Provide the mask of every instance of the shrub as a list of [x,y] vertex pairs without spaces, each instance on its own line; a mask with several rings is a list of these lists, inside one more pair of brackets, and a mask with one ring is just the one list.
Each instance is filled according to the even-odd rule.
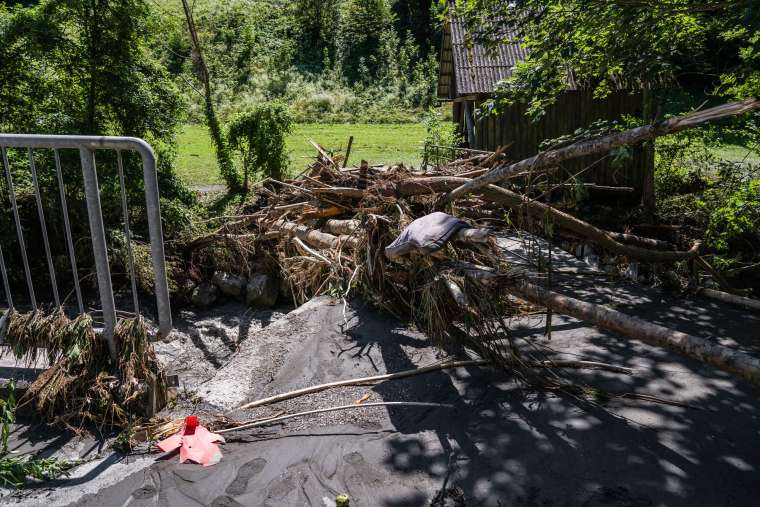
[[[426,131],[426,136],[424,140],[423,153],[423,158],[428,163],[435,165],[446,162],[449,157],[437,155],[432,160],[429,151],[429,146],[433,145],[447,147],[456,147],[462,145],[464,140],[458,131],[457,124],[452,121],[445,119],[441,108],[429,110],[424,120]],[[454,151],[449,152],[453,155]],[[438,153],[437,149],[434,153]]]
[[266,176],[281,180],[283,172],[288,162],[285,150],[285,138],[292,128],[292,118],[286,105],[280,102],[266,102],[253,107],[234,116],[229,124],[227,136],[230,147],[236,150],[240,153],[243,166],[244,189],[248,188],[249,175],[259,170]]
[[722,189],[716,189],[720,194],[721,200],[725,199],[719,206],[711,210],[706,235],[707,245],[721,252],[727,252],[732,246],[739,250],[749,248],[755,251],[760,245],[760,179],[752,179],[741,186],[726,198]]

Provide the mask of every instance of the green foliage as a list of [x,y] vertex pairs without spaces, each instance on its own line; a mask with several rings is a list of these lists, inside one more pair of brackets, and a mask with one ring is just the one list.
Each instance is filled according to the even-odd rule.
[[339,31],[341,18],[338,14],[340,10],[341,0],[297,0],[292,2],[295,33],[298,46],[298,51],[296,57],[296,64],[313,72],[321,72],[325,59],[329,61],[335,59],[337,50],[337,39],[336,35]]
[[286,105],[280,102],[269,102],[257,105],[234,116],[228,126],[227,137],[231,147],[239,152],[243,163],[244,187],[247,191],[249,176],[258,171],[269,177],[280,180],[289,163],[285,149],[285,136],[292,131],[292,118]]
[[[747,163],[722,160],[715,156],[715,148],[720,145],[721,137],[712,127],[683,132],[657,141],[655,181],[658,215],[662,221],[681,225],[680,232],[693,239],[702,239],[712,256],[712,263],[716,268],[725,269],[758,262],[760,258],[760,166]],[[733,280],[738,286],[748,286],[757,288],[757,283],[749,279]]]
[[455,148],[464,144],[464,140],[458,130],[457,124],[445,118],[441,108],[428,110],[424,122],[426,134],[422,147],[423,151],[423,163],[435,165],[443,164],[455,158],[457,154],[456,149],[445,149],[448,148]]
[[73,466],[74,462],[52,458],[44,459],[28,459],[3,457],[8,453],[8,441],[15,419],[16,402],[15,395],[15,381],[11,379],[5,387],[8,392],[7,398],[0,400],[0,487],[14,487],[18,489],[24,487],[29,477],[39,480],[48,479],[58,476]]
[[54,458],[38,459],[8,458],[0,458],[0,486],[21,489],[27,484],[28,478],[32,478],[38,480],[49,480],[64,474],[78,463],[66,460]]
[[[205,57],[213,81],[214,99],[221,122],[225,123],[235,114],[262,102],[281,100],[289,105],[294,121],[302,123],[350,123],[419,122],[424,110],[434,103],[437,72],[437,54],[431,44],[420,46],[414,35],[394,27],[396,19],[388,0],[361,2],[354,0],[299,0],[292,2],[276,0],[235,0],[220,2],[198,0],[194,4],[194,15]],[[193,67],[186,29],[170,11],[161,13],[166,20],[164,30],[157,34],[156,49],[187,98],[190,119],[199,124],[205,116],[202,92],[194,88],[192,75]],[[415,9],[413,14],[427,19],[427,8]],[[416,18],[405,20],[416,25],[421,22]]]
[[[570,68],[576,82],[593,90],[596,97],[605,97],[616,87],[650,83],[674,82],[680,75],[706,76],[705,85],[712,87],[712,92],[737,97],[757,96],[760,80],[758,39],[760,26],[760,11],[754,1],[705,2],[701,0],[647,0],[632,2],[611,2],[604,0],[556,0],[552,1],[524,0],[513,2],[497,0],[458,0],[456,9],[463,14],[478,39],[490,44],[519,38],[529,54],[502,87],[502,97],[495,105],[525,101],[531,116],[540,118],[546,109],[566,88]],[[721,81],[717,86],[710,76],[721,75]],[[504,31],[505,24],[511,26],[513,31]]]
[[464,140],[459,132],[456,124],[445,117],[441,109],[432,109],[427,112],[424,122],[426,133],[424,144],[432,144],[432,145],[457,147],[463,144]]
[[389,62],[393,55],[387,53],[395,46],[394,42],[395,33],[392,29],[394,17],[388,0],[346,0],[342,3],[341,18],[346,21],[340,33],[339,44],[342,65],[349,80],[368,82],[379,77],[383,63]]
[[5,455],[8,451],[8,440],[12,430],[12,426],[15,422],[15,413],[16,407],[15,390],[16,384],[13,378],[6,384],[5,388],[8,392],[7,399],[0,399],[0,455]]
[[725,199],[721,204],[709,213],[709,225],[706,232],[706,239],[709,246],[722,253],[728,252],[732,246],[735,250],[748,247],[755,249],[760,247],[760,179],[753,179],[743,184],[727,197],[721,195],[721,200]]
[[[163,63],[154,56],[153,43],[155,34],[163,31],[162,19],[154,14],[144,0],[124,0],[117,2],[102,0],[43,0],[30,6],[0,7],[0,112],[0,131],[26,133],[85,134],[131,136],[145,139],[153,146],[157,159],[158,182],[163,199],[191,206],[196,200],[173,171],[173,161],[176,154],[175,130],[184,121],[186,104],[180,91]],[[89,236],[79,155],[71,150],[61,150],[61,157],[75,244],[87,245]],[[115,153],[102,151],[96,154],[104,220],[107,225],[117,228],[122,219]],[[137,238],[147,237],[147,229],[142,164],[137,154],[124,152],[124,169],[133,230]],[[38,237],[38,226],[31,193],[28,164],[23,150],[9,150],[11,168],[22,209],[22,224],[32,237]],[[36,150],[35,155],[45,209],[58,210],[59,206],[52,154],[46,150]],[[65,254],[60,212],[47,213],[48,229],[52,235],[53,256]],[[6,197],[0,200],[0,238],[11,238],[14,234]],[[81,275],[87,275],[85,266],[92,266],[91,249],[84,248],[79,256]],[[9,264],[20,265],[17,252],[11,251],[6,259]],[[45,260],[37,255],[32,261],[42,266]]]

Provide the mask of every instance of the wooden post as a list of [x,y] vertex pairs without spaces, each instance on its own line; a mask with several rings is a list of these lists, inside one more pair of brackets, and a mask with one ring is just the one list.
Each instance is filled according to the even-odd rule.
[[350,136],[349,138],[345,156],[343,163],[343,168],[346,168],[351,151],[354,137]]
[[[644,173],[644,177],[642,183],[642,198],[641,203],[648,215],[653,215],[655,211],[656,201],[654,183],[654,142],[653,140],[641,147],[645,164],[643,169]],[[654,102],[655,97],[653,91],[645,87],[642,94],[643,118],[646,123],[653,123],[655,111]]]

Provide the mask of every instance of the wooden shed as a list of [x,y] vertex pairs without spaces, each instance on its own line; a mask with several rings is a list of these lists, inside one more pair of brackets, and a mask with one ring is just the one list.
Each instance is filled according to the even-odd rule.
[[[453,102],[453,117],[470,148],[493,151],[498,147],[506,147],[505,154],[512,160],[520,160],[536,154],[542,141],[556,138],[588,126],[597,119],[618,120],[625,115],[642,117],[644,93],[642,87],[631,88],[619,87],[605,99],[594,99],[591,90],[578,85],[569,72],[567,90],[539,121],[531,121],[525,114],[526,106],[518,103],[497,114],[479,116],[477,112],[484,101],[492,98],[497,84],[504,79],[510,77],[516,64],[527,56],[526,50],[517,42],[506,43],[488,49],[476,43],[467,31],[464,22],[456,16],[451,16],[444,26],[440,58],[438,86],[438,99]],[[630,158],[613,162],[610,154],[573,161],[562,166],[569,175],[587,168],[580,177],[585,181],[602,185],[634,187],[635,191],[631,196],[650,204],[653,200],[654,151],[652,145],[633,148]],[[506,39],[517,40],[508,33]]]

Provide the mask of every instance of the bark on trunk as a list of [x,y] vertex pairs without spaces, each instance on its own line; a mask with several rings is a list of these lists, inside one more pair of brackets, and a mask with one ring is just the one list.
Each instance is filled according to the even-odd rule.
[[511,293],[523,299],[550,309],[555,312],[571,316],[591,323],[598,327],[618,333],[624,336],[667,348],[737,375],[755,384],[760,386],[760,359],[727,347],[713,343],[703,338],[676,331],[612,309],[558,294],[527,282],[519,282],[506,289]]
[[337,236],[308,228],[308,227],[296,223],[279,220],[270,226],[270,230],[277,230],[285,234],[297,237],[301,240],[317,248],[328,249],[334,249],[343,246],[355,249],[358,244],[358,238],[347,236]]

